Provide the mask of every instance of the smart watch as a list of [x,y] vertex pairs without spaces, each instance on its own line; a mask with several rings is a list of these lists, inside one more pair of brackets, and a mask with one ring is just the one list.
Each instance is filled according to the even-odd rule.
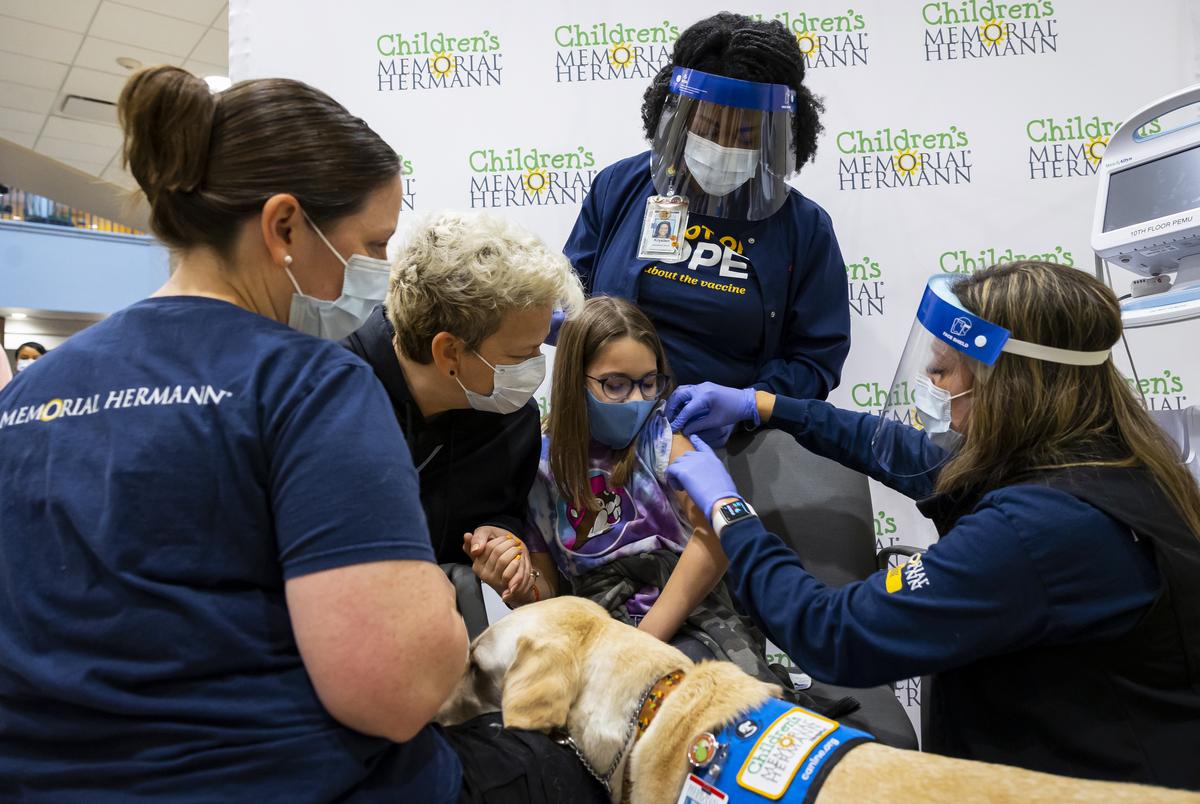
[[718,538],[726,526],[742,520],[758,516],[756,511],[748,502],[738,499],[720,506],[713,514],[712,525]]

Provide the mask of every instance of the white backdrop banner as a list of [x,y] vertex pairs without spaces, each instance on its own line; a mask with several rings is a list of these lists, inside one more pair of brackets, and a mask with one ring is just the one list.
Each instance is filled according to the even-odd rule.
[[[808,65],[806,82],[827,104],[818,154],[792,184],[831,213],[845,258],[853,325],[851,353],[831,402],[852,410],[880,411],[926,279],[935,273],[967,273],[1001,261],[1035,257],[1093,270],[1089,238],[1097,169],[1109,136],[1128,113],[1197,79],[1198,3],[1176,0],[1060,0],[1030,2],[881,0],[810,0],[801,6],[762,0],[731,7],[709,1],[656,5],[630,0],[496,3],[492,0],[396,4],[387,0],[231,0],[230,10],[231,79],[285,75],[325,89],[374,128],[403,156],[405,213],[446,208],[484,210],[509,217],[537,232],[554,248],[563,244],[595,174],[610,163],[648,148],[639,120],[642,93],[687,25],[724,9],[783,22],[795,33]],[[1175,408],[1199,401],[1200,357],[1176,345],[1196,336],[1200,324],[1131,331],[1129,338],[1145,394],[1154,408]],[[872,483],[877,544],[928,545],[935,533],[906,498]],[[916,684],[901,684],[898,694],[911,712],[920,700]],[[1112,277],[1120,293],[1134,276]],[[1123,352],[1118,362],[1131,377]]]

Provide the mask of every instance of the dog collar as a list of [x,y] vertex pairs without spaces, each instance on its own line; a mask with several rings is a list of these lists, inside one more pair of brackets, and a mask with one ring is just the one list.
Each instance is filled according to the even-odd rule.
[[686,674],[683,670],[675,670],[658,679],[645,695],[638,713],[635,741],[647,730],[653,721],[666,697],[675,690]]
[[[626,740],[626,750],[637,742],[653,721],[666,697],[676,689],[687,673],[682,670],[675,670],[659,678],[642,696],[636,718],[631,725],[636,726],[632,741]],[[629,765],[625,764],[622,775],[622,804],[628,804],[630,797],[629,774]],[[605,788],[612,791],[605,781]]]
[[[559,744],[571,748],[587,771],[611,794],[611,778],[627,752],[649,726],[666,696],[678,685],[685,675],[684,671],[676,670],[660,678],[645,691],[641,697],[635,718],[630,721],[620,749],[604,772],[599,772],[593,767],[570,735],[564,732],[549,735]],[[628,764],[622,773],[623,793],[623,802],[628,796]]]

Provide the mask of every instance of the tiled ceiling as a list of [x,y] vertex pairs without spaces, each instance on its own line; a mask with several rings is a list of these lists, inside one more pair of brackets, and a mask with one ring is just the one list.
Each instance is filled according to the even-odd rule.
[[227,0],[0,0],[0,136],[98,177],[126,187],[134,187],[132,179],[120,168],[121,133],[117,125],[70,118],[60,110],[67,95],[77,95],[115,103],[131,70],[118,64],[117,58],[132,58],[143,65],[176,64],[200,76],[228,74]]

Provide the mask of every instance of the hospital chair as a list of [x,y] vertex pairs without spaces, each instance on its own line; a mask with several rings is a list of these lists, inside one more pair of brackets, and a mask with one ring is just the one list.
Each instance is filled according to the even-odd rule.
[[[736,432],[723,452],[736,487],[755,507],[768,530],[779,535],[800,558],[806,569],[827,585],[838,586],[867,577],[877,570],[873,509],[866,476],[805,450],[788,434],[775,430],[762,430],[754,433]],[[863,708],[840,719],[844,722],[874,734],[883,744],[916,750],[919,743],[911,722],[890,685],[857,690],[814,681],[810,693],[822,698],[834,699],[849,695],[857,699]]]
[[472,640],[485,630],[489,623],[481,583],[469,565],[449,563],[439,565],[455,588],[457,607],[464,620],[469,639]]

